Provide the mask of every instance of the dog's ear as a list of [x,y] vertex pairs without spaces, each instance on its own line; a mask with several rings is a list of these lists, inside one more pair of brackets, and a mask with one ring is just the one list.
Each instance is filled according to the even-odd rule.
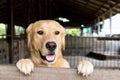
[[63,36],[62,41],[62,51],[66,50],[65,49],[65,36]]
[[63,27],[62,32],[63,30],[62,39],[62,51],[65,50],[65,29]]
[[27,28],[26,30],[27,34],[28,36],[32,28],[33,23],[31,23]]
[[32,30],[33,24],[30,24],[27,28],[26,30],[27,34],[28,43],[28,47],[30,50],[30,52],[32,48],[31,41],[31,35],[32,37],[31,33],[32,35]]

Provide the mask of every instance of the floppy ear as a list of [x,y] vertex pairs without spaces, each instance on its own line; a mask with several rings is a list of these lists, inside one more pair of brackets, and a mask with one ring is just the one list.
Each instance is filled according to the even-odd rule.
[[27,28],[26,30],[27,34],[28,36],[32,28],[33,23],[31,23]]
[[62,29],[63,32],[62,37],[62,50],[65,50],[65,29],[63,27],[63,31]]
[[63,36],[62,41],[62,50],[65,50],[65,36]]
[[30,50],[31,51],[32,51],[32,47],[31,40],[32,34],[31,36],[32,32],[32,28],[33,24],[30,24],[27,28],[26,30],[27,34],[28,43],[28,47]]

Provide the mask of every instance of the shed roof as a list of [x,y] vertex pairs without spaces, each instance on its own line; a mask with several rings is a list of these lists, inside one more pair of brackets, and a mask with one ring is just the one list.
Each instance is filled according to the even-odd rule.
[[[108,19],[110,12],[110,8],[111,8],[113,12],[111,13],[114,15],[120,12],[120,0],[23,0],[9,0],[15,5],[11,5],[13,6],[13,11],[14,23],[18,25],[21,25],[26,26],[26,24],[28,24],[37,20],[44,19],[54,19],[60,16],[63,17],[70,19],[70,21],[74,22],[89,23],[95,20],[99,15],[99,17],[103,15],[104,14],[106,19],[107,17]],[[0,3],[0,23],[7,23],[8,16],[10,7],[8,0],[1,0]]]

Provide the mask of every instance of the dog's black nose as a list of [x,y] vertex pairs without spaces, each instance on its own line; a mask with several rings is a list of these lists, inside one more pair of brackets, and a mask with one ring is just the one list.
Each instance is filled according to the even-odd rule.
[[47,42],[46,44],[46,48],[51,51],[55,50],[57,46],[55,42]]

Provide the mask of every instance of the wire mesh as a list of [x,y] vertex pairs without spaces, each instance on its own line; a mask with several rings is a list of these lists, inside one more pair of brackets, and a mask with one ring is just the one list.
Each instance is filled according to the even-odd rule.
[[[120,39],[112,38],[114,39],[109,38],[111,39],[104,38],[92,37],[66,37],[66,47],[65,51],[63,51],[64,58],[66,58],[70,64],[72,68],[76,68],[76,67],[80,60],[87,60],[93,63],[96,68],[120,68]],[[24,58],[29,56],[30,54],[30,53],[27,46],[27,41],[26,37],[20,37],[22,38],[18,38],[14,39],[13,48],[13,63],[16,63],[19,59],[24,57]],[[7,42],[6,39],[2,39],[1,37],[0,42],[0,63],[3,64],[9,63],[9,52],[8,47],[9,47]]]

